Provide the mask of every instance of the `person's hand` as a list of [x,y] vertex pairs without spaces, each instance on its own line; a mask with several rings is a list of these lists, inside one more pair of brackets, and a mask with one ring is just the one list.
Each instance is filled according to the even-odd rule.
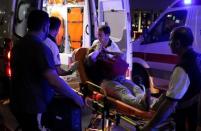
[[72,63],[70,69],[68,69],[72,71],[72,73],[77,70],[79,62],[77,61],[76,61]]
[[99,50],[101,52],[105,51],[105,48],[102,43],[101,45],[100,43]]

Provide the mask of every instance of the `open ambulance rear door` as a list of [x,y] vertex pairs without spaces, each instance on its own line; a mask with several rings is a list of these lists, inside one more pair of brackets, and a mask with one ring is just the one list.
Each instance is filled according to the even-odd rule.
[[12,74],[10,67],[10,52],[13,45],[13,41],[19,37],[20,37],[24,36],[27,31],[27,27],[26,25],[28,14],[29,14],[31,10],[38,9],[42,9],[42,0],[36,0],[38,1],[30,0],[1,0],[0,3],[0,99],[3,98],[8,97],[10,82],[10,77]]
[[98,19],[99,25],[106,23],[110,26],[111,30],[111,39],[116,43],[117,43],[121,50],[124,54],[125,55],[125,59],[129,64],[129,70],[127,76],[128,77],[130,78],[130,72],[132,68],[132,46],[130,42],[131,42],[131,24],[130,9],[130,5],[129,0],[99,0],[98,5]]

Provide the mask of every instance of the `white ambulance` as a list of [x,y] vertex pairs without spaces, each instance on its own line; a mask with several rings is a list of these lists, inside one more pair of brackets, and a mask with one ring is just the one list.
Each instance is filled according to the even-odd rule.
[[177,62],[177,55],[172,54],[168,44],[169,40],[170,31],[175,27],[180,26],[187,26],[191,28],[193,32],[195,39],[193,46],[196,51],[201,52],[201,0],[176,0],[173,4],[168,7],[160,16],[140,38],[133,42],[133,48],[132,46],[133,54],[133,61],[132,59],[133,64],[132,77],[133,79],[138,78],[142,79],[147,86],[151,87],[155,87],[163,90],[167,89],[168,84],[172,71],[174,67]]
[[[128,62],[132,64],[130,55],[132,50],[127,51],[131,48],[130,39],[129,35],[131,31],[131,24],[130,15],[129,0],[0,0],[0,99],[9,97],[9,91],[10,77],[12,74],[10,67],[10,52],[12,48],[13,42],[20,37],[22,37],[26,34],[27,30],[27,19],[29,14],[32,10],[37,9],[44,10],[48,12],[50,16],[56,16],[60,18],[62,22],[62,24],[57,40],[62,48],[61,53],[61,62],[66,66],[71,62],[72,52],[75,49],[81,47],[90,47],[92,42],[95,38],[98,25],[100,25],[105,22],[108,23],[111,28],[111,39],[115,41],[119,45],[121,49],[125,54],[125,58]],[[8,116],[4,118],[9,118],[8,123],[4,123],[8,130],[15,130],[17,125],[16,123],[11,121]],[[133,66],[130,64],[130,68]]]
[[27,25],[26,27],[27,18],[31,10],[35,9],[39,9],[44,10],[48,12],[50,16],[55,16],[60,18],[62,22],[57,41],[61,47],[61,51],[60,55],[61,59],[61,63],[66,67],[72,62],[72,53],[74,49],[82,47],[90,47],[92,43],[96,38],[97,27],[103,23],[108,23],[111,28],[111,39],[114,40],[125,54],[125,58],[129,64],[129,68],[131,71],[132,63],[132,59],[131,55],[132,51],[130,42],[131,42],[130,34],[131,30],[131,25],[129,0],[1,0],[0,9],[0,97],[7,94],[9,89],[9,79],[12,74],[10,67],[10,51],[14,40],[24,36],[27,31]]

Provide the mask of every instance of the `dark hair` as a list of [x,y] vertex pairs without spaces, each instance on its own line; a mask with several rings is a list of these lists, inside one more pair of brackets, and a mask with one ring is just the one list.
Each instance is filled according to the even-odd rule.
[[172,30],[172,34],[173,32],[172,37],[173,39],[178,40],[182,43],[180,44],[185,47],[190,46],[193,44],[194,39],[192,31],[189,27],[181,26],[179,27],[177,27]]
[[44,11],[40,10],[33,10],[29,15],[28,17],[27,26],[29,30],[34,31],[40,31],[38,30],[42,29],[43,26],[49,22],[49,18],[48,14]]
[[50,30],[56,30],[60,27],[61,23],[60,19],[57,17],[50,17]]
[[103,31],[105,35],[106,34],[109,34],[110,36],[110,27],[107,25],[102,25],[104,26],[100,26],[98,29],[99,31]]

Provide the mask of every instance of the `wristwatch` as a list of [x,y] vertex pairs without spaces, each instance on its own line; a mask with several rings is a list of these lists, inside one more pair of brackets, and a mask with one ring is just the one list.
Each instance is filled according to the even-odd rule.
[[72,74],[73,72],[73,70],[67,70],[67,74]]

